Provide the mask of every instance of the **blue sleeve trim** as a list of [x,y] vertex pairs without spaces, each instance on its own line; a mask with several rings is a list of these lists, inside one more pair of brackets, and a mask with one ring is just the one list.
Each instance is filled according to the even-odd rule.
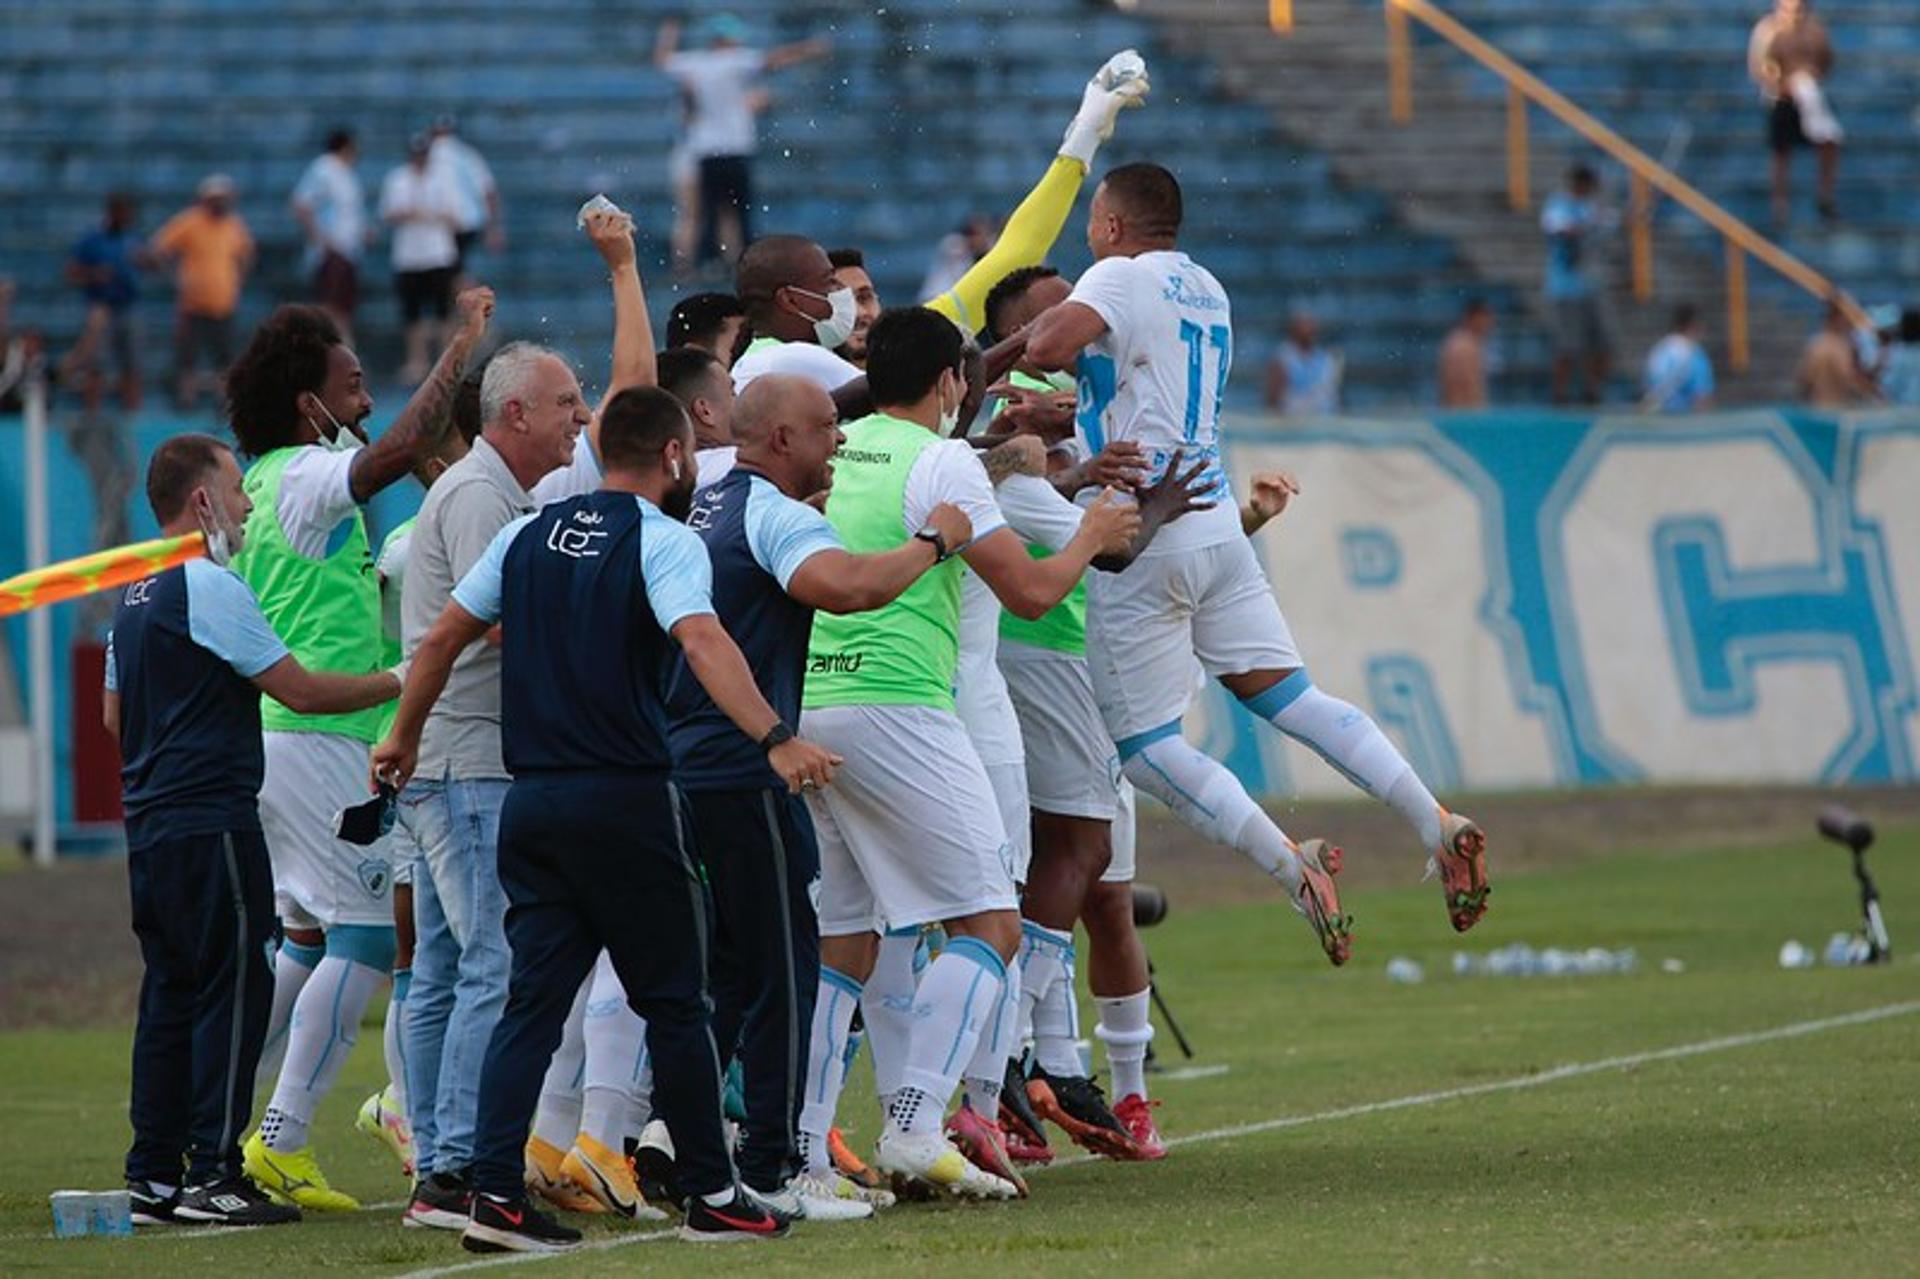
[[1249,711],[1263,719],[1270,721],[1314,687],[1304,669],[1299,669],[1265,690],[1249,698],[1242,699],[1242,703]]
[[1180,735],[1181,731],[1180,721],[1174,720],[1152,729],[1124,738],[1116,743],[1116,752],[1122,764],[1157,741]]

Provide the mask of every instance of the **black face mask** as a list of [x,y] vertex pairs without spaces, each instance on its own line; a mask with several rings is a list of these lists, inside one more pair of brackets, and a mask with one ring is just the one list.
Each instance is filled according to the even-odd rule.
[[397,793],[395,788],[384,782],[378,784],[378,793],[366,802],[341,810],[337,818],[337,836],[340,840],[359,846],[370,846],[389,833],[396,820],[395,804]]

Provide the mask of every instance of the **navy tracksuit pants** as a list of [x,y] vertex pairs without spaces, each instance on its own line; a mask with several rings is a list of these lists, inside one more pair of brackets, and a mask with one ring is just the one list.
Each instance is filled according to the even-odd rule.
[[128,852],[133,927],[145,962],[133,1048],[130,1117],[135,1136],[124,1166],[127,1178],[171,1185],[206,1186],[241,1173],[239,1142],[248,1127],[257,1069],[271,1009],[273,978],[266,951],[276,931],[271,871],[265,840],[257,829],[167,839]]
[[576,996],[604,947],[635,1011],[646,1020],[658,1107],[671,1114],[679,1184],[690,1194],[720,1193],[735,1181],[723,1131],[721,1070],[710,1027],[706,967],[708,919],[699,873],[685,846],[676,795],[663,776],[641,773],[522,773],[507,790],[500,818],[499,873],[509,902],[504,927],[513,958],[506,1007],[489,1043],[480,1078],[473,1188],[503,1198],[523,1194],[523,1153],[544,1076]]
[[742,1179],[755,1190],[774,1191],[798,1171],[797,1124],[804,1095],[810,1031],[819,977],[819,932],[813,894],[821,869],[812,820],[803,800],[782,789],[687,793],[698,852],[706,868],[716,924],[712,954],[715,1037],[724,1054],[737,1048],[742,1065],[745,1117],[738,1159]]

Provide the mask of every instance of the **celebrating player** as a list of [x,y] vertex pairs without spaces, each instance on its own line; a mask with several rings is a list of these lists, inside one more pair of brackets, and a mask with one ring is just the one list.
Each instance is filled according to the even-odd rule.
[[[1353,781],[1403,814],[1441,873],[1450,920],[1458,931],[1471,927],[1484,913],[1488,889],[1483,834],[1472,822],[1444,810],[1368,715],[1312,685],[1233,506],[1226,503],[1179,523],[1124,574],[1096,577],[1089,585],[1089,656],[1096,695],[1128,778],[1206,836],[1235,847],[1284,885],[1335,965],[1351,955],[1351,920],[1341,912],[1334,882],[1340,853],[1319,840],[1296,846],[1247,794],[1231,772],[1181,738],[1179,725],[1191,692],[1186,676],[1195,658],[1254,714],[1308,745]],[[1180,448],[1209,462],[1214,491],[1224,498],[1229,491],[1221,460],[1218,418],[1232,353],[1231,306],[1217,279],[1177,248],[1183,197],[1173,174],[1156,165],[1134,164],[1111,170],[1092,199],[1087,240],[1096,260],[1064,302],[1037,319],[1028,333],[1027,357],[1040,369],[1078,368],[1080,431],[1094,450],[1109,440],[1137,441],[1158,469]]]

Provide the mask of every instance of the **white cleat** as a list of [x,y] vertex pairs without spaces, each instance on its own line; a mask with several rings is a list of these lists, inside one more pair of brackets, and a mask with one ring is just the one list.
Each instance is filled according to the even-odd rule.
[[757,1191],[749,1192],[765,1206],[794,1219],[826,1222],[870,1219],[874,1214],[874,1206],[855,1198],[838,1196],[826,1177],[810,1176],[804,1173],[793,1178],[778,1191],[769,1193]]
[[880,1170],[922,1180],[966,1198],[983,1199],[1016,1199],[1019,1191],[1012,1183],[979,1169],[939,1133],[901,1133],[889,1126],[883,1132],[876,1147],[875,1164]]

